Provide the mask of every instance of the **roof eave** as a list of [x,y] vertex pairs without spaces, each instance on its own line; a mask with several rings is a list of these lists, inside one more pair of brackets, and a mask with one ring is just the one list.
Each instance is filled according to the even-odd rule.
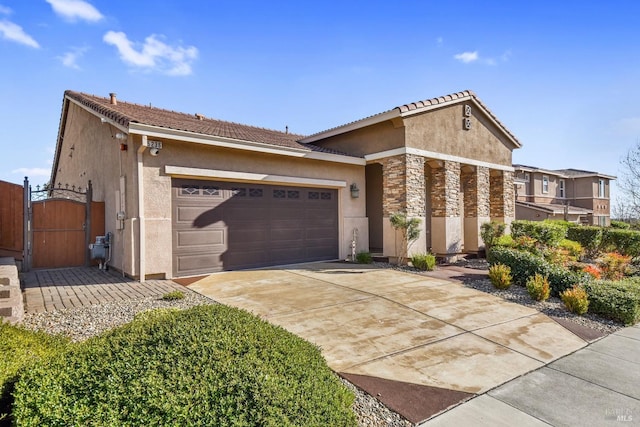
[[401,113],[396,109],[388,111],[337,127],[318,133],[311,135],[298,141],[302,143],[311,143],[334,136],[342,134],[363,128],[396,118],[401,117]]

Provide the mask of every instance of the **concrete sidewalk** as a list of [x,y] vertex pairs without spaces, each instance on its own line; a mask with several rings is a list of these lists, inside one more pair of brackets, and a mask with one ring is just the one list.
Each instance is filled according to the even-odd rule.
[[444,426],[575,426],[640,425],[640,325],[623,329],[555,362],[494,389],[424,423],[427,427]]

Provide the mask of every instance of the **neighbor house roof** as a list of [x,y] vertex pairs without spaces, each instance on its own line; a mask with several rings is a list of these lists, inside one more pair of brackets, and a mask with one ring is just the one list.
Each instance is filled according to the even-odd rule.
[[109,98],[67,90],[64,96],[94,111],[108,120],[127,128],[133,123],[143,124],[168,129],[190,132],[202,135],[215,136],[237,140],[254,142],[309,151],[314,151],[344,155],[350,155],[339,151],[297,142],[305,136],[296,134],[208,118],[201,114],[188,114],[134,103],[124,102],[117,99],[114,105]]
[[471,90],[465,90],[463,91],[443,96],[415,102],[398,106],[390,110],[355,121],[317,133],[303,139],[302,142],[309,143],[340,134],[396,118],[409,116],[449,105],[471,100],[482,108],[482,109],[493,123],[504,132],[514,146],[518,148],[523,146],[512,133],[497,118]]
[[519,164],[514,164],[513,166],[516,171],[536,172],[539,173],[555,175],[562,178],[572,178],[595,177],[601,177],[614,180],[618,177],[610,175],[597,172],[577,169],[570,168],[566,169],[558,169],[554,170],[541,168]]
[[573,215],[584,215],[591,214],[594,212],[588,209],[569,205],[568,207],[562,204],[556,204],[536,203],[520,201],[516,201],[515,204],[532,209],[544,212],[548,214],[558,215],[564,213],[566,208],[568,208],[568,214]]

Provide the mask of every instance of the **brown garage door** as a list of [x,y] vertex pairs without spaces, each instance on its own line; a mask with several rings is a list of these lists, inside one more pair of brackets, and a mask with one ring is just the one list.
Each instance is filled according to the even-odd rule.
[[338,258],[337,190],[195,180],[173,179],[173,266],[175,276],[185,276],[225,270],[241,269],[300,262],[334,259]]

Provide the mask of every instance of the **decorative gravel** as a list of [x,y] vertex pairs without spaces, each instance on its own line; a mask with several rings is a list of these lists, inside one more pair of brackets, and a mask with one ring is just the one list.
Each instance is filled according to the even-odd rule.
[[[575,315],[567,310],[560,298],[556,297],[550,297],[547,301],[541,302],[533,300],[529,295],[525,287],[514,285],[505,290],[496,289],[488,278],[480,280],[468,280],[463,283],[465,286],[491,294],[509,301],[533,308],[546,315],[565,319],[580,325],[588,327],[609,334],[625,327],[622,323],[607,319],[591,313],[586,313],[581,316]],[[488,270],[488,265],[485,259],[471,259],[458,262],[455,265],[478,270]],[[375,263],[382,267],[395,269],[410,272],[416,274],[426,275],[426,273],[408,266],[400,266],[383,263]]]

